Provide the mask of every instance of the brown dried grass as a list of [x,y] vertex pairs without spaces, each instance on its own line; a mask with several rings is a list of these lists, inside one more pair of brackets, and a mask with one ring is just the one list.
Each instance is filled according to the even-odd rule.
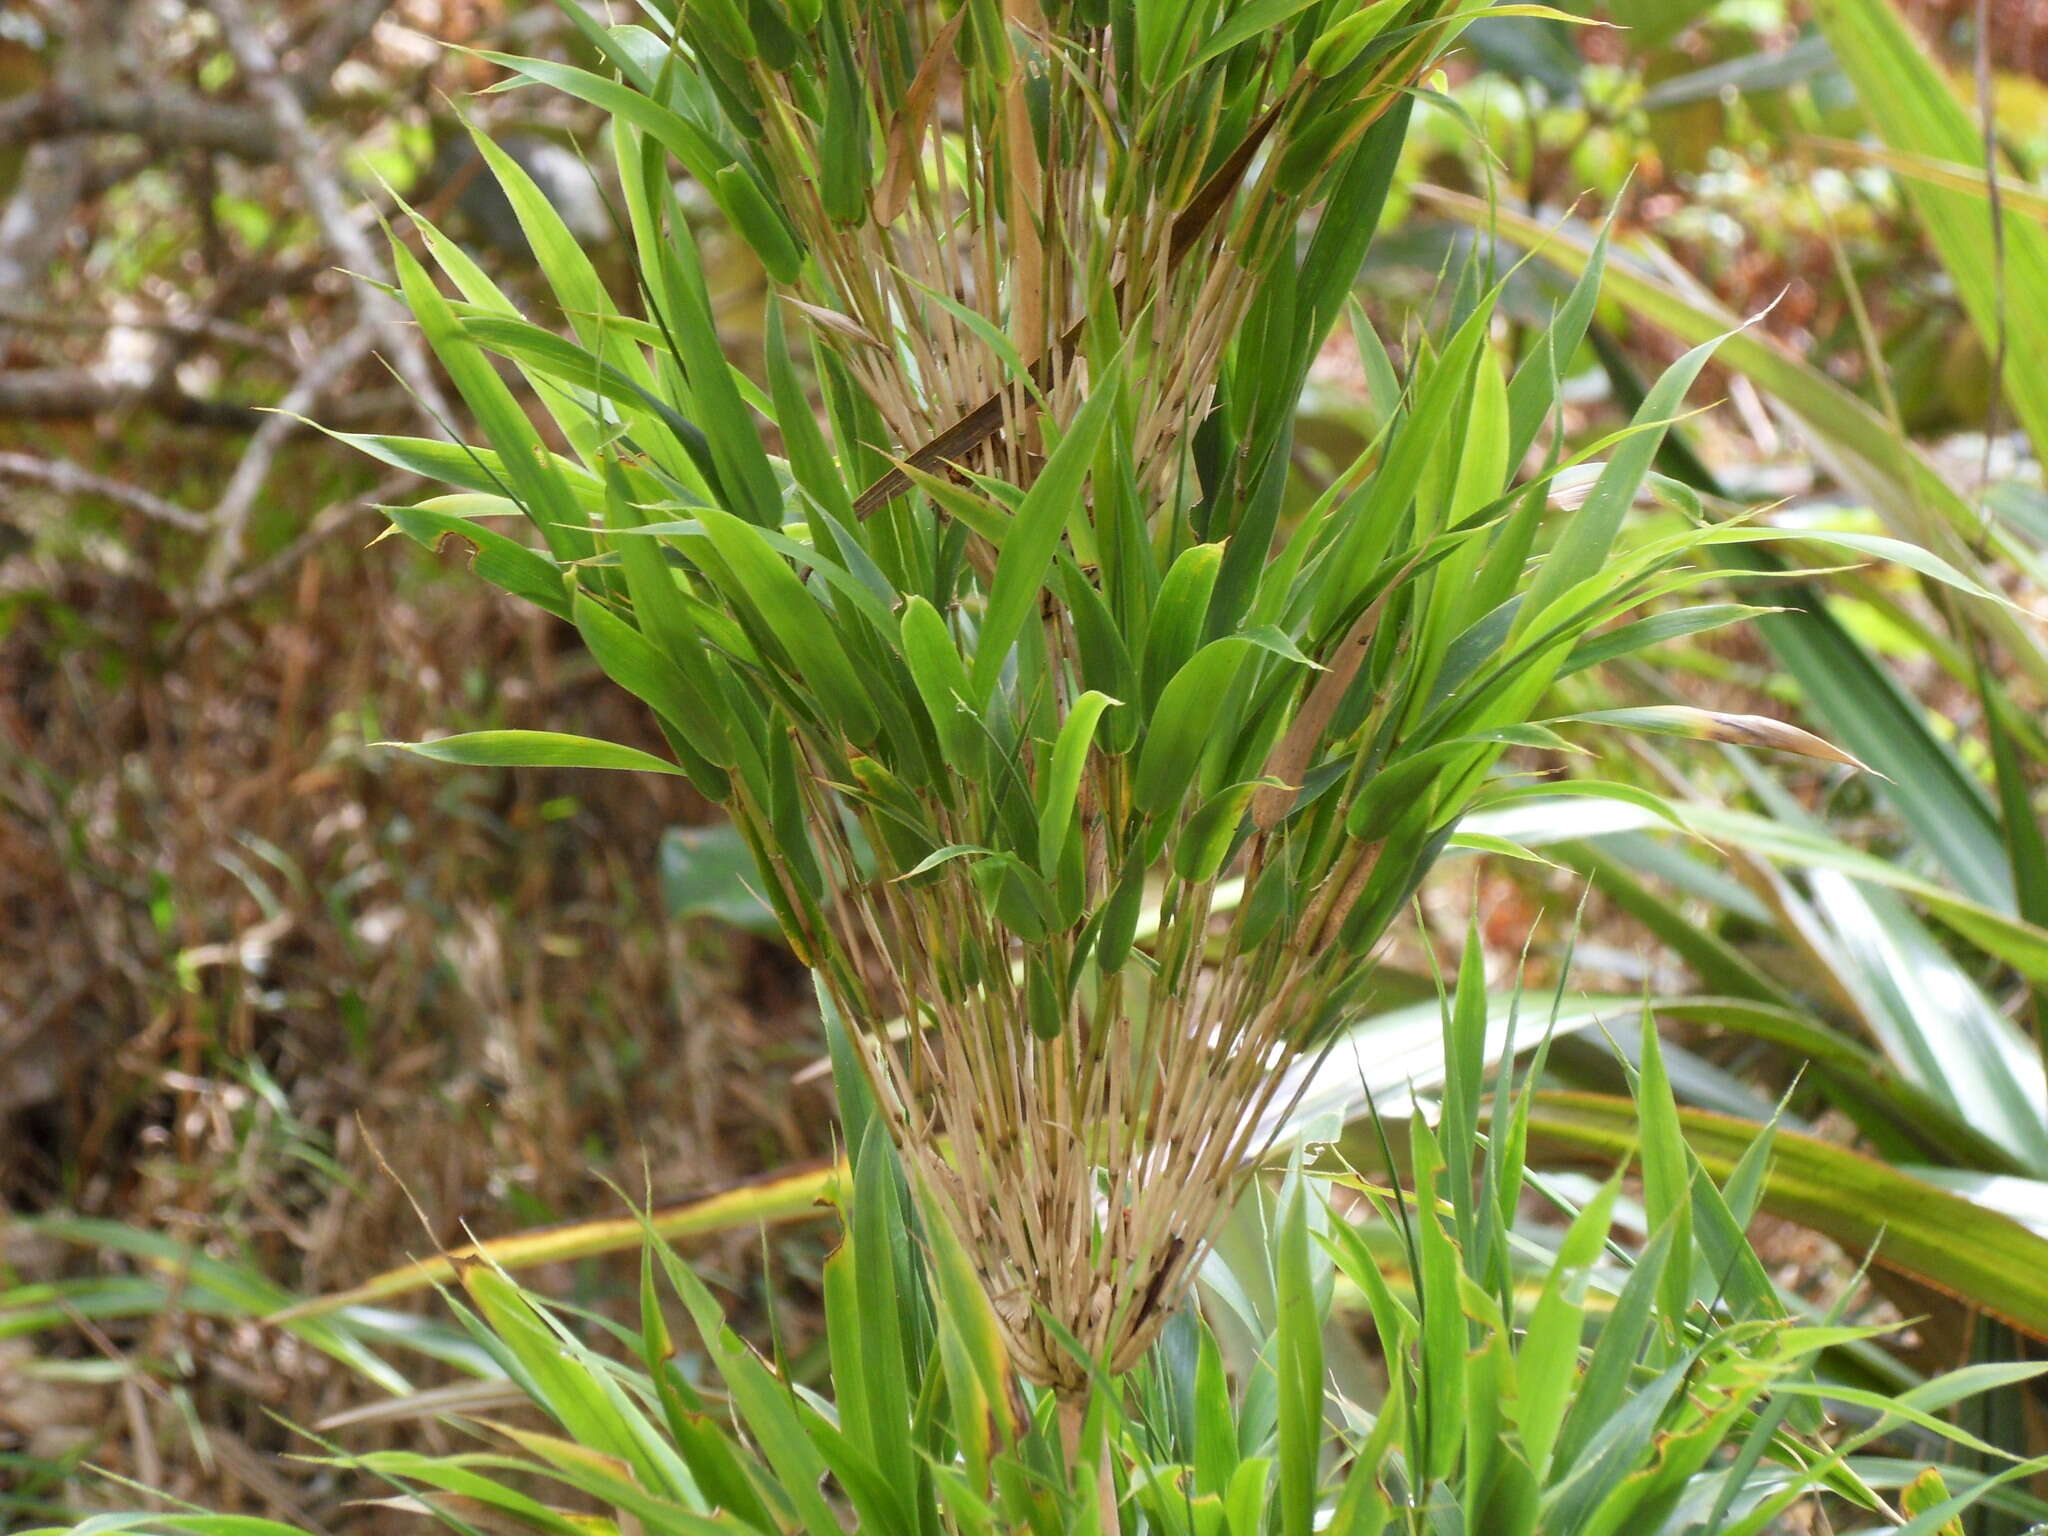
[[[782,950],[728,931],[663,921],[652,857],[661,829],[705,814],[688,792],[658,781],[573,773],[450,773],[362,747],[364,736],[412,737],[474,721],[548,724],[631,741],[649,732],[642,711],[599,681],[564,630],[391,548],[323,550],[266,609],[201,628],[177,656],[143,574],[178,555],[133,527],[131,574],[17,555],[11,616],[0,654],[0,1201],[15,1214],[62,1208],[168,1232],[308,1293],[339,1287],[464,1236],[618,1209],[605,1180],[675,1198],[830,1149],[822,1090],[787,1083],[815,1046],[808,985]],[[14,1342],[0,1372],[0,1451],[89,1446],[92,1461],[214,1508],[304,1516],[317,1478],[277,1453],[305,1449],[272,1416],[308,1424],[362,1399],[364,1385],[276,1332],[173,1311],[154,1318]],[[0,1283],[120,1269],[122,1262],[14,1234],[0,1238]],[[21,1371],[32,1356],[89,1358],[112,1351],[146,1367],[128,1388],[34,1387]],[[598,1305],[627,1283],[596,1264],[545,1281]],[[212,1445],[203,1456],[171,1394],[187,1393]],[[721,1257],[748,1267],[759,1257],[743,1235]],[[357,1511],[340,1528],[382,1528],[389,1516]],[[333,1158],[332,1173],[300,1156],[307,1147]]]

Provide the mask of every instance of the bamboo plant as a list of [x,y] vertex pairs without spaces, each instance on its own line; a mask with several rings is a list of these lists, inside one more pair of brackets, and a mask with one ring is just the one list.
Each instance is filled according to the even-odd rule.
[[[607,114],[639,284],[622,306],[517,165],[480,133],[477,143],[519,214],[559,314],[525,317],[458,246],[422,218],[394,247],[401,293],[488,441],[354,440],[452,489],[391,516],[416,541],[469,540],[481,574],[575,625],[602,670],[652,707],[674,757],[540,732],[484,732],[416,745],[443,761],[629,768],[682,775],[729,812],[756,854],[765,897],[840,1018],[912,1175],[972,1261],[1023,1375],[1078,1400],[1094,1372],[1131,1369],[1187,1290],[1223,1208],[1317,1054],[1370,997],[1373,952],[1466,812],[1528,789],[1499,766],[1509,747],[1562,744],[1539,718],[1546,689],[1595,629],[1695,579],[1682,562],[1727,527],[1623,547],[1616,533],[1709,348],[1679,362],[1571,497],[1555,497],[1557,379],[1590,318],[1598,260],[1516,368],[1495,347],[1490,275],[1449,284],[1450,325],[1408,341],[1404,371],[1363,323],[1356,340],[1390,394],[1386,430],[1309,505],[1290,498],[1291,419],[1312,358],[1345,311],[1418,92],[1470,19],[1533,10],[1452,0],[965,0],[696,0],[608,28],[566,3],[601,69],[489,54],[513,85],[566,90]],[[771,281],[763,380],[729,364],[675,180],[708,192]],[[548,427],[537,427],[494,358],[517,371]],[[490,527],[512,513],[535,525],[539,548]],[[1656,636],[1627,628],[1593,642],[1609,655]]]

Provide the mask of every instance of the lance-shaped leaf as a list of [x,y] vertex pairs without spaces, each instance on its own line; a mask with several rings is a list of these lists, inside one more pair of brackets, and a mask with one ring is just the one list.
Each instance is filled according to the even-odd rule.
[[1083,693],[1070,708],[1052,752],[1050,766],[1044,780],[1039,814],[1038,856],[1041,869],[1049,880],[1057,877],[1059,861],[1075,816],[1082,775],[1097,725],[1104,711],[1119,702],[1093,690]]
[[393,747],[439,761],[470,766],[586,768],[645,771],[682,776],[683,769],[644,751],[618,743],[562,733],[525,730],[485,730],[418,742],[379,742],[374,745]]
[[1081,491],[1116,402],[1118,371],[1114,366],[1104,371],[1019,506],[1004,537],[976,645],[971,670],[972,700],[984,704],[995,686],[1010,650],[1035,610],[1063,532]]
[[811,690],[823,712],[856,744],[865,746],[873,741],[879,728],[872,702],[826,614],[785,560],[770,545],[758,529],[730,513],[708,508],[699,510],[698,521],[724,567],[713,575],[728,587],[728,597],[747,606],[790,659],[803,683]]
[[[1775,1136],[1775,1156],[1764,1180],[1763,1210],[1821,1233],[1851,1254],[1871,1253],[1874,1266],[1981,1309],[2035,1338],[2048,1338],[2048,1241],[2011,1219],[1869,1158],[1815,1138],[1781,1129]],[[1531,1148],[1618,1162],[1633,1154],[1641,1134],[1635,1107],[1626,1099],[1594,1094],[1549,1092],[1536,1095],[1530,1121]],[[1687,1144],[1716,1180],[1728,1178],[1758,1133],[1751,1123],[1700,1110],[1680,1109],[1677,1114]]]

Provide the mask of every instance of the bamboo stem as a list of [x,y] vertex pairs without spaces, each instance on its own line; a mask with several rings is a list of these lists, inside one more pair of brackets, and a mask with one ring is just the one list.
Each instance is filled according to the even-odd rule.
[[[1057,1419],[1064,1459],[1071,1476],[1078,1463],[1081,1437],[1086,1418],[1087,1398],[1084,1394],[1059,1393],[1056,1402]],[[1109,1438],[1105,1434],[1095,1470],[1098,1527],[1103,1536],[1119,1536],[1118,1505],[1112,1468]]]

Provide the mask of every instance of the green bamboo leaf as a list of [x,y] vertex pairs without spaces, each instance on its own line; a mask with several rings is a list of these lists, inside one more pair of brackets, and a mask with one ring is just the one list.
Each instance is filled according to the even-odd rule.
[[[857,523],[845,480],[831,454],[807,398],[797,379],[784,333],[781,304],[769,304],[764,342],[775,419],[782,432],[788,461],[795,480],[827,516],[845,527]],[[817,520],[812,518],[813,543],[829,554],[839,540],[820,537]]]
[[1059,864],[1076,811],[1080,783],[1097,725],[1104,711],[1120,702],[1091,689],[1074,700],[1061,727],[1041,789],[1038,828],[1038,855],[1041,872],[1050,880],[1057,878]]
[[774,280],[787,285],[796,282],[801,273],[803,254],[783,215],[772,205],[751,172],[735,163],[719,169],[709,189],[737,233],[746,242]]
[[731,1536],[731,1527],[716,1518],[695,1513],[672,1499],[646,1493],[631,1462],[595,1451],[571,1438],[561,1438],[500,1423],[490,1426],[534,1459],[531,1464],[495,1463],[529,1473],[538,1472],[559,1481],[601,1505],[609,1505],[644,1528],[671,1530],[682,1536]]
[[1279,1528],[1283,1536],[1311,1536],[1318,1499],[1318,1468],[1323,1447],[1322,1416],[1324,1397],[1323,1315],[1317,1305],[1311,1270],[1306,1181],[1297,1162],[1283,1195],[1275,1248],[1276,1333],[1274,1371],[1278,1395],[1277,1431]]
[[[524,513],[528,510],[509,494],[511,482],[503,457],[493,448],[398,435],[342,433],[319,427],[333,440],[349,445],[381,463],[463,491],[504,498]],[[602,515],[605,499],[603,481],[568,458],[551,453],[544,455],[549,468],[566,485],[580,515],[592,520]]]
[[1412,1217],[1421,1354],[1417,1369],[1423,1418],[1423,1465],[1432,1481],[1447,1481],[1451,1476],[1464,1440],[1465,1397],[1463,1363],[1468,1344],[1460,1255],[1442,1217],[1444,1164],[1438,1141],[1423,1115],[1414,1115],[1409,1122],[1415,1201]]
[[1644,1209],[1652,1231],[1673,1225],[1675,1260],[1667,1269],[1661,1293],[1663,1309],[1670,1318],[1686,1317],[1694,1300],[1694,1267],[1688,1258],[1692,1251],[1692,1210],[1690,1161],[1653,1014],[1646,1006],[1641,1019],[1640,1076],[1634,1095],[1641,1127],[1640,1151]]
[[657,314],[662,322],[669,367],[686,380],[693,413],[704,434],[722,486],[726,509],[765,529],[780,525],[782,494],[742,387],[742,378],[727,358],[699,261],[695,238],[665,177],[653,188],[662,214],[649,209],[640,217],[666,225],[666,236],[641,234],[653,274],[659,277]]
[[[518,320],[519,309],[469,252],[421,215],[407,207],[407,212],[429,259],[453,282],[463,298],[449,307],[464,322],[474,316]],[[593,414],[586,393],[564,389],[555,381],[523,365],[520,369],[536,400],[579,458],[592,461],[616,427]]]
[[1603,225],[1584,265],[1565,300],[1554,313],[1550,326],[1537,338],[1509,386],[1509,463],[1521,463],[1546,419],[1557,407],[1560,381],[1570,369],[1592,319],[1605,275],[1609,225]]
[[575,499],[562,476],[557,473],[529,418],[487,359],[463,333],[462,325],[417,258],[394,238],[391,248],[403,295],[427,341],[499,453],[504,482],[480,488],[509,495],[535,523],[557,561],[568,562],[591,554],[592,542]]
[[1476,1265],[1479,1251],[1477,1209],[1472,1197],[1475,1150],[1479,1142],[1480,1112],[1487,1061],[1488,1010],[1485,953],[1476,921],[1469,922],[1445,1021],[1443,1113],[1438,1126],[1457,1237],[1463,1252]]
[[1104,370],[1024,498],[1003,539],[972,661],[970,700],[978,707],[987,704],[1011,649],[1037,605],[1063,531],[1089,471],[1117,400],[1119,370],[1114,365]]
[[607,334],[606,323],[617,311],[594,265],[551,202],[517,160],[472,124],[469,135],[499,184],[548,283],[550,294],[585,346],[641,376],[642,383],[650,379],[643,357],[631,348],[618,345],[615,334]]
[[[1062,554],[1057,578],[1073,631],[1083,685],[1121,700],[1142,698],[1138,671],[1122,633],[1102,593],[1071,559]],[[1121,757],[1134,745],[1142,726],[1141,710],[1127,708],[1109,717],[1101,737],[1102,750]]]
[[1666,643],[1782,611],[1778,609],[1731,603],[1695,605],[1633,621],[1584,639],[1576,645],[1561,670],[1561,677]]
[[687,739],[692,748],[721,768],[733,768],[737,760],[722,728],[718,709],[652,641],[579,589],[573,599],[573,618],[592,655],[608,676],[646,703]]
[[948,766],[971,783],[982,779],[987,739],[971,702],[974,696],[971,681],[943,617],[921,596],[913,594],[906,599],[898,621],[901,650],[912,679],[931,719]]
[[646,771],[681,776],[683,769],[641,750],[616,743],[567,734],[525,730],[485,730],[418,742],[379,742],[372,745],[397,748],[424,757],[453,764],[500,767],[558,767]]
[[1539,1481],[1545,1480],[1553,1450],[1578,1377],[1589,1270],[1603,1257],[1622,1175],[1618,1170],[1580,1210],[1565,1234],[1531,1315],[1516,1363],[1519,1397],[1516,1418],[1522,1444]]
[[[1339,75],[1350,67],[1406,7],[1401,0],[1376,0],[1351,13],[1334,19],[1309,48],[1304,58],[1303,67],[1307,73],[1325,79]],[[1249,10],[1257,11],[1261,8],[1253,5]]]
[[800,679],[812,690],[824,713],[858,746],[873,743],[879,728],[872,702],[825,612],[786,562],[754,526],[726,512],[706,507],[698,512],[698,521],[723,563],[729,598],[746,605],[790,658]]
[[[1328,634],[1366,602],[1370,580],[1386,558],[1385,543],[1417,494],[1431,462],[1446,441],[1457,439],[1457,418],[1489,334],[1493,306],[1490,297],[1469,315],[1414,387],[1414,405],[1393,434],[1360,505],[1341,508],[1343,532],[1323,563],[1327,570],[1316,600],[1311,634]],[[1442,531],[1431,526],[1428,536]]]
[[[601,399],[624,408],[620,421],[642,445],[659,450],[658,463],[692,490],[724,495],[724,480],[709,441],[695,424],[625,371],[569,340],[519,318],[487,314],[464,314],[461,319],[462,333],[475,344],[518,363],[530,379],[556,384],[582,404],[581,415],[586,419],[594,415],[593,399]],[[665,446],[671,441],[683,452]]]
[[729,1390],[737,1413],[772,1469],[808,1536],[841,1536],[841,1526],[822,1496],[821,1486],[828,1469],[795,1406],[787,1387],[730,1327],[709,1290],[667,1244],[657,1241],[649,1228],[646,1235],[671,1286],[691,1316],[706,1351]]
[[697,126],[647,95],[622,83],[570,65],[542,59],[479,50],[478,56],[509,71],[516,78],[533,80],[597,107],[610,117],[630,123],[666,148],[701,184],[712,184],[719,169],[733,161],[733,155]]
[[[1872,1253],[1873,1265],[1983,1310],[2034,1338],[2048,1338],[2048,1241],[2012,1220],[1873,1159],[1800,1133],[1780,1130],[1762,1201],[1764,1211],[1821,1233],[1850,1253]],[[1545,1092],[1535,1096],[1530,1132],[1532,1145],[1553,1153],[1592,1155],[1613,1163],[1627,1158],[1638,1141],[1638,1119],[1630,1100],[1595,1094]],[[1677,1116],[1685,1139],[1710,1175],[1721,1180],[1731,1173],[1757,1133],[1755,1125],[1701,1110],[1680,1109]]]
[[836,13],[827,21],[824,47],[825,97],[823,129],[820,141],[819,193],[825,213],[836,223],[847,226],[858,225],[867,214],[874,173],[868,109],[858,67],[845,37],[845,24]]
[[1167,817],[1177,812],[1200,767],[1214,721],[1216,701],[1225,695],[1252,647],[1241,637],[1225,637],[1203,646],[1166,684],[1145,731],[1133,779],[1133,805],[1150,816]]
[[356,1463],[360,1470],[386,1476],[404,1485],[442,1490],[504,1512],[519,1525],[556,1536],[584,1536],[584,1528],[562,1511],[552,1509],[543,1503],[452,1458],[404,1452],[381,1452],[362,1456]]
[[[1188,62],[1183,73],[1190,74],[1246,42],[1256,38],[1264,39],[1284,26],[1302,11],[1308,9],[1315,0],[1249,0],[1249,3],[1225,8],[1218,25]],[[1369,9],[1383,11],[1399,5],[1403,0],[1380,0]]]
[[[697,1499],[698,1491],[685,1463],[636,1398],[628,1394],[603,1361],[576,1333],[502,1272],[478,1263],[461,1272],[462,1285],[487,1327],[496,1352],[525,1391],[570,1437],[565,1441],[500,1429],[571,1476],[588,1491],[657,1520],[671,1508],[679,1512]],[[464,1325],[478,1333],[481,1325],[464,1313]]]
[[1211,600],[1225,550],[1222,544],[1196,544],[1183,551],[1166,573],[1155,598],[1145,636],[1141,673],[1143,707],[1148,710],[1156,703],[1162,689],[1201,644]]
[[[1015,1433],[1013,1379],[1000,1325],[982,1285],[975,1276],[972,1259],[946,1222],[931,1222],[925,1228],[936,1313],[942,1333],[952,1332],[957,1352],[947,1366],[950,1375],[957,1367],[972,1376],[987,1407],[990,1426],[1006,1441]],[[926,1210],[934,1206],[930,1190],[920,1186],[919,1195]]]
[[[1552,1456],[1552,1467],[1572,1467],[1582,1462],[1596,1436],[1621,1413],[1632,1392],[1638,1389],[1637,1369],[1644,1361],[1645,1347],[1657,1332],[1656,1298],[1664,1286],[1664,1274],[1677,1257],[1690,1263],[1690,1255],[1675,1255],[1674,1228],[1669,1224],[1651,1233],[1619,1294],[1604,1319],[1591,1356],[1578,1384]],[[1634,1137],[1608,1155],[1622,1173],[1635,1153]]]
[[868,1396],[871,1424],[878,1438],[869,1451],[883,1476],[914,1505],[921,1472],[909,1437],[913,1414],[912,1364],[922,1366],[922,1353],[913,1343],[918,1296],[910,1212],[903,1207],[902,1175],[884,1124],[874,1120],[856,1157],[851,1219],[860,1263],[857,1277],[860,1300],[863,1369],[857,1385]]
[[[1603,296],[1688,342],[1723,338],[1721,362],[1744,373],[1783,402],[1816,437],[1830,444],[1851,484],[1875,506],[1900,541],[1927,549],[1960,571],[1983,568],[1972,551],[1980,541],[2042,585],[2048,585],[2048,565],[1998,524],[1985,524],[1980,514],[1919,448],[1899,436],[1882,413],[1844,386],[1769,338],[1733,327],[1738,322],[1710,300],[1629,266],[1608,264]],[[1551,229],[1505,208],[1436,188],[1417,188],[1418,199],[1440,212],[1534,251],[1567,270],[1583,271],[1589,259],[1591,242],[1570,231]],[[2048,646],[2036,625],[2027,625],[2001,604],[1975,603],[1972,615],[2038,684],[2048,685]]]
[[[645,515],[628,496],[623,471],[617,461],[607,461],[605,525],[624,574],[636,626],[684,676],[692,692],[705,703],[707,713],[694,724],[704,755],[722,767],[737,767],[738,752],[727,732],[725,716],[730,710],[731,689],[739,688],[730,670],[711,653],[706,644],[707,631],[692,613],[693,598],[685,595],[661,548],[650,537],[628,537],[644,524]],[[725,636],[727,654],[745,654],[732,648],[737,629],[720,615],[720,623],[734,632]],[[711,708],[713,700],[725,700],[725,708]]]
[[1125,964],[1135,940],[1143,909],[1145,890],[1145,870],[1141,861],[1134,858],[1121,876],[1100,913],[1100,926],[1094,952],[1096,965],[1105,977],[1118,974]]
[[478,516],[503,510],[518,514],[513,502],[498,496],[463,495],[438,497],[412,506],[385,508],[394,528],[432,552],[440,553],[451,539],[468,543],[473,548],[472,569],[491,583],[565,620],[570,618],[570,597],[559,567],[549,558],[478,523]]
[[621,24],[607,26],[590,13],[576,6],[558,4],[557,8],[572,22],[594,54],[612,64],[638,92],[651,96],[657,93],[659,75],[671,52],[670,46],[645,27]]
[[758,45],[749,23],[744,0],[691,0],[689,7],[681,13],[684,19],[707,48],[716,48],[742,63],[754,61],[758,56]]
[[1707,542],[1711,545],[1772,542],[1804,542],[1849,552],[1874,555],[1890,563],[1903,566],[1980,600],[2023,612],[2012,600],[1956,568],[1953,564],[1917,544],[1894,538],[1828,529],[1779,529],[1751,526],[1728,526],[1717,529]]
[[[1730,1317],[1740,1321],[1761,1319],[1783,1323],[1788,1315],[1774,1283],[1745,1235],[1761,1197],[1763,1176],[1776,1143],[1776,1120],[1767,1123],[1727,1176],[1726,1183],[1735,1196],[1733,1200],[1695,1165],[1692,1181],[1693,1218],[1704,1274],[1712,1276],[1713,1292]],[[1801,1427],[1818,1429],[1818,1420]]]
[[1521,607],[1517,630],[1525,635],[1543,619],[1550,606],[1579,583],[1596,575],[1607,561],[1623,519],[1696,378],[1725,338],[1717,336],[1693,348],[1672,365],[1649,392],[1632,421],[1631,430],[1617,445],[1584,504],[1560,534],[1553,549],[1540,566]]
[[1247,814],[1252,797],[1261,788],[1277,783],[1269,778],[1233,784],[1210,797],[1194,812],[1181,832],[1173,851],[1173,869],[1181,879],[1198,882],[1214,878],[1228,857]]

